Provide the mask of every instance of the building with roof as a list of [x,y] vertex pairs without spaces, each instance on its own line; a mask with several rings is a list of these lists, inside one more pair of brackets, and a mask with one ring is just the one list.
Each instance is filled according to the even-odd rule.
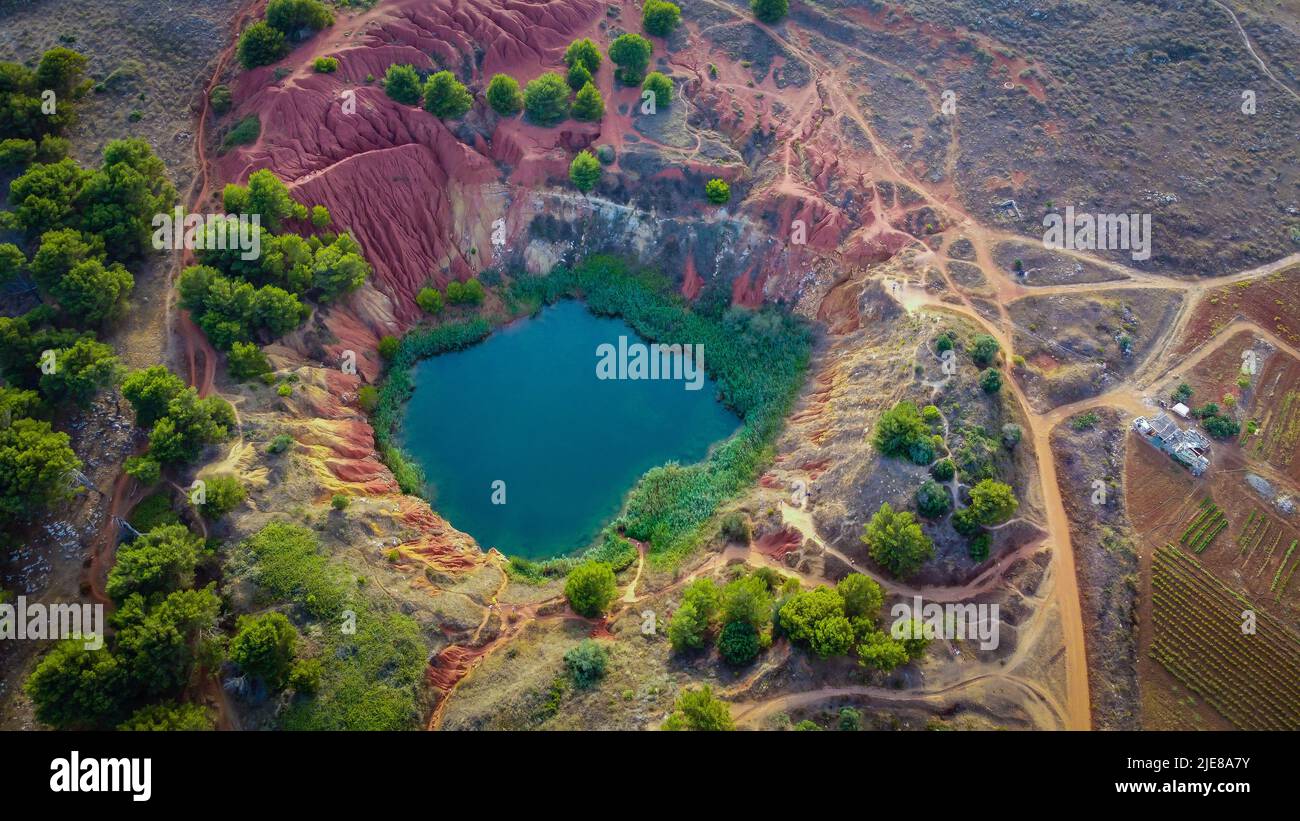
[[1201,476],[1209,466],[1210,440],[1195,428],[1181,429],[1175,421],[1166,414],[1162,412],[1150,419],[1140,416],[1133,421],[1133,428],[1146,441],[1154,447],[1164,452],[1188,469],[1195,476]]

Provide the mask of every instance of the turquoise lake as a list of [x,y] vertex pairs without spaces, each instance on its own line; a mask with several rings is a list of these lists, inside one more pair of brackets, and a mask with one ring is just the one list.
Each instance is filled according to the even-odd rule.
[[603,527],[618,514],[629,490],[648,469],[672,461],[688,464],[704,459],[711,445],[734,434],[741,421],[716,400],[717,386],[707,378],[698,390],[688,390],[684,379],[600,379],[597,374],[600,345],[646,343],[623,320],[592,315],[580,302],[565,300],[530,318],[500,329],[471,349],[428,358],[414,367],[415,391],[406,408],[401,430],[402,448],[425,470],[433,507],[455,527],[473,536],[483,548],[494,547],[508,555],[542,559],[567,554],[589,545]]

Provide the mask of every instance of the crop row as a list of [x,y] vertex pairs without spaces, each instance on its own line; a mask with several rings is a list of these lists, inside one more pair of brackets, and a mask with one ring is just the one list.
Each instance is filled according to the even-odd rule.
[[[1215,578],[1190,555],[1171,544],[1157,550],[1153,564],[1152,587],[1154,633],[1149,655],[1170,673],[1236,725],[1245,729],[1300,729],[1300,637],[1271,616],[1255,609],[1250,602]],[[1246,611],[1254,613],[1254,634],[1244,630]]]
[[1263,435],[1263,453],[1265,458],[1271,460],[1274,454],[1278,455],[1277,464],[1289,465],[1296,448],[1297,441],[1300,437],[1300,408],[1300,402],[1296,402],[1300,395],[1293,389],[1285,394],[1279,407],[1275,410]]
[[1198,554],[1204,551],[1210,543],[1227,525],[1227,519],[1219,508],[1207,499],[1201,503],[1201,509],[1188,525],[1180,538],[1180,542]]
[[[1283,570],[1286,568],[1297,545],[1297,540],[1292,540],[1281,562],[1274,575],[1270,588],[1270,592],[1275,592],[1280,596],[1281,592],[1277,589],[1283,577]],[[1289,581],[1291,573],[1287,572],[1286,579]],[[1294,565],[1292,565],[1291,572],[1294,572]]]

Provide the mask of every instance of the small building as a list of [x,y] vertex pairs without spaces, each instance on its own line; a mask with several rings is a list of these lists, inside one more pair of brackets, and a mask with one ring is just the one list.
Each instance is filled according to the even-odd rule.
[[1190,408],[1186,405],[1180,402],[1175,404],[1174,404],[1171,410],[1180,417],[1184,419],[1188,419],[1190,415]]
[[1150,419],[1140,416],[1134,420],[1133,427],[1145,441],[1165,453],[1188,469],[1195,476],[1201,476],[1209,466],[1210,440],[1195,429],[1183,430],[1163,411]]

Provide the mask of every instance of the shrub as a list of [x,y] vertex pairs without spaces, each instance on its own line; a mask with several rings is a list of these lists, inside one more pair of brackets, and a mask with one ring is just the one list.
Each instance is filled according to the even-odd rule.
[[262,350],[254,343],[234,342],[228,355],[230,374],[237,379],[243,381],[259,377],[263,374],[271,372],[272,368],[268,359]]
[[212,91],[208,93],[208,103],[212,105],[212,110],[218,114],[224,114],[230,110],[231,105],[234,105],[234,95],[230,93],[230,87],[223,83],[212,87]]
[[455,119],[464,115],[472,106],[472,98],[465,86],[457,80],[451,72],[444,70],[435,73],[428,78],[423,90],[424,106],[425,110],[442,119]]
[[372,385],[364,385],[358,389],[358,405],[365,413],[371,413],[378,407],[379,401],[379,393],[377,388]]
[[287,684],[293,661],[297,642],[297,632],[284,613],[270,612],[262,614],[241,616],[237,622],[237,631],[230,643],[230,659],[246,674],[260,679],[271,689],[277,691]]
[[1217,439],[1227,439],[1236,436],[1240,431],[1240,424],[1234,419],[1223,416],[1212,416],[1203,420],[1203,424],[1208,434]]
[[124,470],[130,476],[145,485],[150,486],[158,482],[161,477],[161,466],[157,461],[146,456],[132,456],[127,458],[124,464]]
[[444,298],[442,293],[433,287],[425,287],[417,294],[416,301],[417,305],[425,312],[429,314],[435,315],[441,312],[444,307]]
[[294,438],[286,434],[278,434],[268,445],[267,452],[274,455],[277,455],[286,451],[294,444]]
[[673,713],[663,722],[662,729],[668,731],[724,731],[733,729],[733,724],[727,704],[715,698],[709,686],[706,685],[698,689],[686,689],[679,694],[676,700]]
[[852,707],[845,707],[840,710],[837,727],[840,731],[856,731],[861,729],[861,713]]
[[455,305],[464,304],[481,304],[485,297],[485,291],[481,282],[477,279],[471,279],[464,282],[452,281],[447,285],[445,294],[447,302]]
[[517,81],[509,75],[498,73],[491,78],[486,91],[486,98],[489,105],[496,113],[502,116],[514,116],[522,110],[524,105],[524,97]]
[[1008,423],[1002,426],[1002,442],[1008,449],[1012,449],[1016,447],[1022,439],[1023,431],[1019,425],[1012,423]]
[[333,16],[319,0],[270,0],[266,10],[266,22],[289,38],[299,39],[303,33],[317,31],[333,24]]
[[642,84],[642,91],[651,91],[654,96],[656,109],[665,108],[671,105],[674,86],[673,80],[657,70],[647,74]]
[[696,650],[703,647],[709,627],[708,620],[692,602],[684,601],[673,613],[668,626],[668,636],[670,644],[674,651]]
[[581,615],[594,618],[603,614],[613,600],[617,590],[614,573],[608,564],[588,561],[580,564],[571,571],[565,586],[565,595],[574,611]]
[[639,35],[632,33],[625,33],[614,40],[609,47],[608,53],[611,61],[619,67],[615,75],[622,84],[628,86],[636,86],[640,84],[648,66],[653,49],[652,43]]
[[205,500],[199,507],[202,514],[205,518],[214,520],[229,512],[242,503],[246,499],[247,491],[234,475],[216,475],[205,479]]
[[586,689],[591,687],[606,675],[609,657],[606,647],[600,642],[590,639],[585,639],[564,654],[563,660],[575,686],[579,689]]
[[748,621],[732,621],[724,626],[718,639],[718,648],[721,656],[727,663],[738,666],[749,663],[757,656],[760,649],[759,634]]
[[222,150],[228,150],[235,146],[252,144],[257,140],[260,134],[260,121],[257,115],[253,114],[248,116],[241,120],[227,132],[222,142]]
[[999,524],[1009,520],[1018,509],[1018,501],[1009,485],[989,479],[983,479],[970,489],[971,503],[970,508],[980,524],[988,526]]
[[933,481],[926,481],[917,490],[915,496],[919,513],[923,516],[930,519],[936,519],[946,515],[951,508],[951,500],[947,488]]
[[1000,372],[992,367],[982,372],[979,383],[984,392],[990,394],[997,393],[1000,389],[1002,385],[1002,378]]
[[422,91],[419,76],[413,66],[401,64],[389,65],[384,80],[384,89],[388,96],[398,102],[407,105],[416,105],[420,102]]
[[931,474],[935,480],[942,482],[946,482],[951,480],[955,474],[955,468],[953,462],[949,459],[943,459],[934,463],[930,469]]
[[350,497],[342,493],[337,493],[332,496],[331,501],[331,508],[338,511],[344,511],[350,504]]
[[318,73],[332,73],[336,72],[340,64],[338,59],[334,57],[323,56],[316,58],[313,62],[313,68]]
[[731,581],[721,591],[720,611],[723,622],[747,621],[760,633],[769,627],[772,616],[772,598],[766,582],[763,578],[753,575]]
[[706,199],[711,203],[717,205],[721,205],[729,202],[731,195],[729,186],[727,182],[720,179],[715,178],[708,181],[705,186]]
[[980,563],[988,559],[991,539],[989,534],[984,531],[975,535],[968,544],[968,555],[974,562]]
[[601,94],[592,83],[588,82],[577,93],[571,111],[573,118],[582,121],[596,121],[602,118],[604,113],[604,103]]
[[861,540],[865,543],[872,558],[897,576],[904,577],[912,575],[927,561],[933,557],[933,544],[923,532],[910,512],[902,511],[896,513],[888,503],[884,503],[866,526]]
[[775,24],[784,18],[788,12],[788,0],[750,0],[751,9],[757,19],[764,23]]
[[215,720],[206,706],[192,703],[161,703],[146,706],[138,710],[116,728],[120,731],[209,731],[215,729]]
[[935,340],[936,349],[939,354],[955,349],[955,342],[949,333],[945,332],[938,335]]
[[836,591],[844,601],[843,611],[845,616],[851,619],[865,618],[874,623],[878,617],[884,600],[883,591],[879,584],[869,577],[860,573],[850,573],[836,585]]
[[553,125],[565,119],[569,112],[569,88],[564,78],[557,74],[550,72],[541,75],[527,84],[523,92],[524,108],[530,120],[540,125]]
[[975,511],[968,506],[955,512],[952,518],[952,524],[957,533],[968,538],[972,538],[984,531]]
[[393,336],[389,335],[381,338],[378,344],[378,352],[385,361],[391,360],[395,356],[399,349],[400,345],[400,340]]
[[873,444],[882,454],[892,457],[908,457],[918,464],[928,464],[933,458],[933,448],[930,441],[930,431],[913,402],[902,401],[885,411],[877,421],[873,433]]
[[987,368],[992,365],[1000,351],[1000,347],[995,338],[987,334],[980,334],[973,339],[970,354],[973,362],[980,368]]
[[748,518],[742,513],[738,511],[733,511],[726,514],[721,520],[721,532],[725,540],[729,543],[749,544],[751,540],[751,528]]
[[599,180],[602,172],[599,161],[588,150],[582,150],[572,161],[569,172],[570,180],[577,189],[585,193],[591,190]]
[[286,54],[288,49],[283,32],[263,21],[258,21],[244,30],[239,39],[237,50],[240,63],[246,70],[274,63]]
[[646,0],[643,9],[643,24],[645,31],[650,34],[666,38],[680,22],[680,8],[673,3],[662,0]]
[[938,408],[931,404],[924,407],[921,411],[922,419],[926,422],[932,424],[941,421],[942,417]]

